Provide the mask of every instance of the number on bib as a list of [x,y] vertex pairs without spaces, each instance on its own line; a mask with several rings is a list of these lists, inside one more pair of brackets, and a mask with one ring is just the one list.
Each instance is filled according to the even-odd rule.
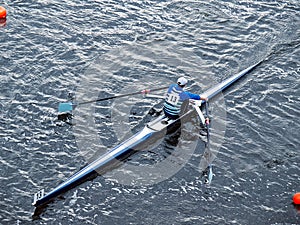
[[178,102],[180,97],[178,94],[170,93],[169,93],[166,100],[167,100],[168,103],[173,105],[177,105]]

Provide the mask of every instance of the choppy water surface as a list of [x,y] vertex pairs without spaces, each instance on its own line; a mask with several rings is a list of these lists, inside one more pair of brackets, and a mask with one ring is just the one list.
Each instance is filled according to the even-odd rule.
[[[0,133],[1,151],[0,156],[1,170],[0,224],[300,224],[300,212],[292,203],[291,197],[300,190],[299,124],[300,102],[299,84],[300,26],[300,4],[297,0],[270,1],[75,1],[5,1],[2,5],[8,9],[7,26],[0,28],[1,49],[0,64],[1,89],[0,100]],[[191,90],[199,92],[258,61],[266,58],[263,63],[229,90],[222,97],[211,104],[211,115],[217,122],[218,112],[223,111],[227,129],[221,134],[215,133],[215,143],[221,140],[213,162],[215,175],[210,186],[204,185],[198,168],[205,148],[201,140],[190,138],[187,131],[183,136],[187,138],[181,144],[183,152],[197,146],[189,161],[175,174],[159,183],[142,186],[127,185],[116,182],[108,176],[101,176],[66,193],[63,200],[54,201],[41,215],[39,219],[33,220],[32,194],[42,188],[49,190],[69,177],[88,162],[83,156],[73,127],[60,123],[56,119],[57,103],[66,100],[69,92],[84,90],[82,83],[93,69],[110,78],[102,82],[95,80],[93,87],[99,86],[99,97],[151,86],[167,85],[163,81],[174,81],[183,73],[190,78]],[[123,101],[98,104],[95,109],[94,119],[102,149],[107,150],[118,142],[118,131],[125,135],[127,129],[140,130],[147,119],[144,114],[159,101],[132,97]],[[131,163],[146,164],[156,159],[156,154],[167,150],[159,146],[157,152],[145,152],[132,157]],[[130,108],[131,117],[124,113],[123,127],[118,124],[114,113],[121,113],[125,106],[136,101],[143,101]],[[184,128],[196,131],[191,124]],[[136,87],[129,86],[134,80]],[[89,118],[76,118],[80,121]]]

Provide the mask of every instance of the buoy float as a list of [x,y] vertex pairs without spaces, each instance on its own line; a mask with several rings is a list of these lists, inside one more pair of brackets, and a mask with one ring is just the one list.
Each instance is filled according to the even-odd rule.
[[300,205],[300,192],[298,193],[297,193],[293,196],[293,200],[294,204],[299,205]]
[[7,13],[5,8],[1,6],[0,7],[0,19],[2,19],[6,18]]

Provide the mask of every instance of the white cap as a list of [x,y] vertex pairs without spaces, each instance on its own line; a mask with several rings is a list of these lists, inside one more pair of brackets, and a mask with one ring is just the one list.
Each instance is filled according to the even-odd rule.
[[187,80],[187,79],[183,77],[179,77],[181,78],[178,78],[177,83],[182,86],[186,85],[188,81]]

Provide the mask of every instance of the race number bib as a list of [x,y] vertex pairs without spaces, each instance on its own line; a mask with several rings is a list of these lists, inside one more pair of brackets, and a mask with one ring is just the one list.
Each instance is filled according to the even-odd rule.
[[173,93],[169,93],[166,99],[166,100],[169,104],[176,105],[177,105],[178,102],[180,98],[181,97],[177,94]]

